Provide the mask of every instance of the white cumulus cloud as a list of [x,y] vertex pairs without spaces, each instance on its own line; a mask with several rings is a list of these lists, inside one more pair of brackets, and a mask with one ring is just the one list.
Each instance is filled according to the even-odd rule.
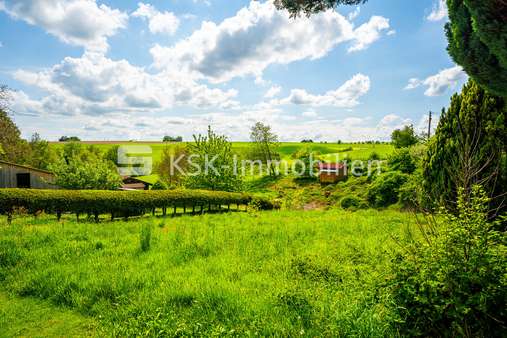
[[19,70],[14,73],[14,78],[28,85],[36,86],[49,94],[40,100],[40,110],[65,115],[79,114],[94,115],[102,115],[117,112],[127,112],[131,113],[166,109],[179,105],[186,105],[198,108],[220,107],[224,109],[237,107],[239,103],[232,99],[238,94],[234,89],[224,90],[197,83],[184,74],[162,72],[154,74],[149,73],[143,68],[134,66],[125,60],[114,61],[99,53],[86,52],[81,58],[68,57],[53,67],[40,72],[34,72]]
[[405,90],[409,90],[414,89],[421,86],[426,86],[427,88],[424,94],[427,96],[439,96],[444,94],[448,89],[455,88],[459,82],[467,79],[467,75],[460,66],[455,66],[450,68],[445,69],[434,75],[430,76],[423,80],[416,78],[411,78],[408,84],[405,88]]
[[433,6],[431,13],[425,18],[429,21],[440,21],[447,17],[448,15],[448,11],[447,7],[446,0],[437,0],[437,1]]
[[288,97],[277,101],[278,104],[290,104],[316,106],[332,106],[342,108],[351,108],[359,105],[359,98],[367,93],[370,88],[370,81],[369,77],[362,74],[357,74],[347,81],[336,90],[329,91],[322,95],[316,95],[308,93],[305,89],[293,89]]
[[150,32],[154,34],[159,33],[165,33],[171,35],[175,33],[179,27],[180,21],[173,12],[161,12],[157,10],[154,6],[140,2],[136,11],[132,13],[132,16],[142,18],[148,20]]
[[97,4],[95,0],[6,0],[0,2],[0,10],[5,11],[11,18],[22,20],[32,25],[36,25],[41,27],[51,34],[57,37],[63,42],[84,47],[90,50],[103,51],[108,48],[107,38],[114,35],[120,29],[125,28],[128,18],[127,14],[119,10],[111,8],[103,4]]
[[383,31],[388,29],[388,34],[390,26],[389,24],[389,20],[383,17],[379,16],[373,16],[370,21],[360,26],[354,30],[354,37],[352,46],[347,50],[350,52],[354,52],[366,49],[367,47],[380,38]]
[[381,36],[381,32],[389,28],[389,20],[379,16],[374,16],[366,23],[355,29],[353,24],[340,14],[332,10],[309,17],[291,19],[286,11],[277,11],[271,1],[265,2],[252,1],[248,6],[238,11],[235,16],[226,19],[218,24],[209,21],[203,22],[200,28],[187,38],[170,47],[156,45],[150,51],[154,59],[154,65],[160,69],[177,70],[184,70],[196,77],[205,78],[213,82],[225,82],[233,78],[251,75],[260,79],[264,70],[272,64],[288,64],[299,60],[308,59],[312,60],[321,58],[326,55],[338,44],[347,42],[351,43],[350,51],[358,51],[366,48]]
[[281,92],[282,88],[279,86],[271,86],[267,91],[264,96],[266,98],[272,98],[276,96]]

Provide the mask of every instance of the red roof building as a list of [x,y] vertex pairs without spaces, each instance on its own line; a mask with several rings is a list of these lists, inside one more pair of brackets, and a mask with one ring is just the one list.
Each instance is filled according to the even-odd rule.
[[341,163],[319,163],[319,179],[321,184],[329,184],[336,183],[340,181],[345,179],[347,175],[347,168],[345,164]]

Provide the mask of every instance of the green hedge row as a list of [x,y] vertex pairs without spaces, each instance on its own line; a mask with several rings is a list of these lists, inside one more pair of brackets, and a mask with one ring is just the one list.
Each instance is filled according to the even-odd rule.
[[254,201],[256,206],[264,210],[270,210],[275,208],[274,204],[269,200],[248,194],[197,190],[166,190],[134,191],[105,191],[83,190],[47,190],[25,189],[0,189],[0,214],[9,214],[19,208],[23,208],[29,213],[35,213],[40,211],[60,215],[64,213],[89,214],[110,214],[120,216],[138,215],[155,208],[188,207],[193,208],[202,206],[239,205],[247,205]]

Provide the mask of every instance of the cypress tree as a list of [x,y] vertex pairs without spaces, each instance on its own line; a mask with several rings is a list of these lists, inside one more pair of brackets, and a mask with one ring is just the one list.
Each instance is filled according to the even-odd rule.
[[492,93],[507,98],[507,3],[503,0],[493,0],[489,1],[479,0],[447,0],[450,21],[446,26],[446,33],[448,40],[448,51],[455,62],[463,67],[466,73],[472,77],[478,84],[487,89]]
[[505,196],[501,197],[507,187],[506,175],[507,171],[506,153],[507,149],[507,109],[506,102],[503,98],[492,95],[477,85],[472,79],[463,87],[462,94],[456,94],[452,97],[450,106],[447,110],[443,109],[437,130],[429,144],[427,155],[423,162],[424,186],[426,190],[436,203],[445,205],[452,210],[457,197],[457,188],[464,188],[466,192],[471,192],[472,185],[481,184],[493,199],[491,209],[496,215],[506,210]]

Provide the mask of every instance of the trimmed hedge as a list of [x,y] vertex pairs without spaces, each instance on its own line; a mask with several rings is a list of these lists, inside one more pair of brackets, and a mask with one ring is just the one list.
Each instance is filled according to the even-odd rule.
[[120,191],[72,190],[47,190],[25,189],[0,189],[0,214],[10,214],[18,208],[23,208],[29,213],[35,213],[41,211],[46,213],[59,215],[63,213],[92,214],[97,218],[99,214],[109,214],[120,216],[139,215],[156,208],[185,207],[195,208],[200,206],[223,205],[248,205],[253,200],[262,200],[262,209],[271,210],[275,208],[274,204],[269,200],[253,196],[249,194],[198,190]]

